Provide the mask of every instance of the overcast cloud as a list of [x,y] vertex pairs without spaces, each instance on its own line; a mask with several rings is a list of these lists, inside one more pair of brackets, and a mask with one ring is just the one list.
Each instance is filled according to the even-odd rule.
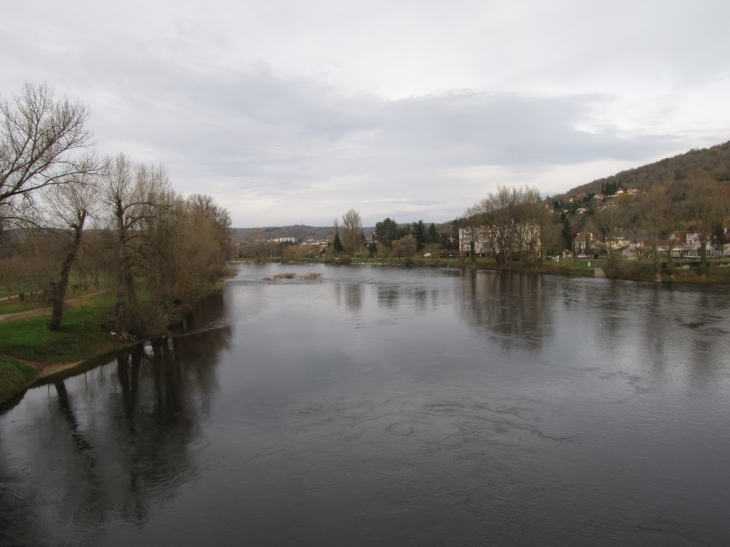
[[209,193],[232,212],[235,227],[300,223],[324,225],[354,206],[369,225],[388,216],[402,222],[451,220],[500,184],[531,184],[547,195],[676,153],[730,140],[730,33],[726,32],[730,3],[722,1],[664,2],[618,1],[441,2],[241,1],[131,1],[121,4],[27,0],[6,3],[0,23],[0,95],[18,93],[24,82],[47,82],[59,94],[81,99],[93,109],[90,124],[102,153],[124,152],[138,161],[164,163],[180,193]]

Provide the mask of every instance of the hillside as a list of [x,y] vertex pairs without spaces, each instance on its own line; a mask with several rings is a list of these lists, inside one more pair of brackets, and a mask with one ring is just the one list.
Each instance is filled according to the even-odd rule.
[[[305,241],[309,239],[318,240],[329,240],[332,236],[333,230],[332,226],[319,227],[304,225],[292,225],[290,226],[264,227],[256,228],[232,228],[232,236],[235,241],[245,241],[250,238],[270,240],[272,239],[293,237],[298,241]],[[435,224],[440,233],[451,233],[451,223]],[[376,227],[363,227],[363,231],[367,239]],[[400,227],[405,224],[399,224]],[[431,223],[426,223],[427,226]]]
[[599,193],[604,185],[612,185],[621,186],[625,189],[634,188],[645,190],[658,183],[668,183],[679,181],[692,175],[700,173],[709,175],[714,179],[721,182],[730,182],[730,140],[726,143],[703,149],[693,149],[688,152],[639,167],[627,170],[614,175],[596,180],[574,188],[561,195],[553,196],[557,199],[583,193]]
[[[244,241],[251,237],[269,240],[280,238],[294,238],[298,241],[305,241],[309,239],[318,240],[327,240],[332,236],[333,226],[318,227],[303,225],[291,225],[289,226],[266,227],[254,228],[232,228],[234,239]],[[375,229],[372,227],[363,227],[366,237]]]

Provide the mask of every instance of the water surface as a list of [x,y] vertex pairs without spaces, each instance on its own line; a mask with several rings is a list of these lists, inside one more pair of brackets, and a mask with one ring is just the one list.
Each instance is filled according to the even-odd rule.
[[[0,545],[566,545],[728,545],[730,504],[730,294],[726,287],[670,287],[604,280],[374,267],[244,265],[222,293],[208,297],[169,339],[125,352],[84,373],[32,389],[20,403],[0,416]],[[300,276],[274,283],[263,280],[286,271]],[[303,281],[304,273],[322,273],[321,281]]]

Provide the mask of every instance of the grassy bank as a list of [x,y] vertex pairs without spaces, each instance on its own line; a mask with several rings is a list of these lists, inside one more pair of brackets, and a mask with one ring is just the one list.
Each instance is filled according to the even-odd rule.
[[[0,403],[21,393],[40,375],[51,373],[59,369],[59,365],[68,364],[74,366],[90,359],[117,351],[130,344],[117,341],[112,332],[114,328],[113,314],[115,303],[115,296],[109,293],[83,296],[66,303],[62,325],[58,332],[49,331],[50,309],[34,302],[0,301],[0,315],[20,313],[14,316],[7,316],[0,320]],[[196,291],[188,305],[178,307],[166,318],[171,323],[181,320],[197,299],[218,289],[223,285],[223,281],[209,284]],[[141,290],[137,298],[142,306],[148,300],[148,296]],[[18,361],[25,361],[30,367]]]
[[34,382],[38,374],[35,369],[12,358],[0,356],[0,403],[5,403],[23,391]]
[[[593,277],[595,264],[591,261],[592,267],[587,260],[565,261],[555,262],[548,260],[537,266],[515,261],[505,264],[498,264],[491,258],[480,258],[476,259],[474,268],[478,270],[508,271],[512,272],[533,273],[586,277]],[[335,265],[362,264],[409,267],[456,268],[472,269],[472,263],[470,259],[454,258],[425,258],[419,257],[409,258],[372,258],[352,257],[346,256],[296,260],[287,261],[290,263],[320,263]]]
[[603,268],[609,278],[639,281],[658,281],[672,283],[714,283],[723,284],[730,283],[730,267],[727,263],[711,261],[707,271],[702,270],[700,262],[695,260],[679,260],[671,263],[661,262],[657,268],[652,261],[644,260],[619,260],[612,263],[607,262]]
[[110,336],[114,298],[109,294],[95,296],[67,305],[64,312],[64,319],[59,332],[49,331],[50,310],[45,308],[39,309],[32,316],[6,319],[0,322],[0,354],[38,363],[58,363],[78,361],[113,351],[123,346]]
[[[646,260],[618,260],[612,263],[605,260],[570,259],[558,261],[546,260],[539,265],[530,265],[515,261],[504,264],[498,264],[491,258],[477,258],[473,266],[469,258],[381,258],[352,257],[345,256],[282,261],[282,263],[313,263],[337,265],[362,264],[409,267],[431,267],[456,268],[531,273],[577,277],[595,277],[595,268],[602,268],[608,278],[638,281],[658,281],[657,272],[652,261]],[[707,273],[701,270],[699,261],[675,260],[672,264],[662,263],[659,271],[662,282],[677,283],[716,283],[725,284],[730,283],[730,263],[711,261]]]

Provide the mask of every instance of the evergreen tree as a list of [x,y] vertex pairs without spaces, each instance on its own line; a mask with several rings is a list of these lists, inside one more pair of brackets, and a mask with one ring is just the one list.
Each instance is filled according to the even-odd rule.
[[570,222],[567,217],[563,213],[562,217],[563,223],[563,227],[561,231],[561,241],[565,249],[572,249],[574,238],[572,231],[572,226]]
[[343,247],[340,239],[339,232],[336,232],[335,238],[334,241],[334,248],[335,252],[343,252]]
[[435,245],[439,243],[439,237],[440,239],[439,233],[437,229],[433,223],[431,223],[428,230],[427,239],[429,245]]
[[425,225],[423,221],[419,220],[418,222],[414,222],[413,225],[412,232],[416,241],[416,250],[420,252],[423,249],[427,242],[427,230]]
[[411,225],[409,224],[405,224],[397,229],[397,235],[398,235],[397,239],[400,239],[408,235],[412,235],[411,229]]
[[384,221],[376,223],[374,234],[375,240],[386,249],[390,249],[392,246],[392,242],[398,239],[398,226],[396,221],[386,217]]

